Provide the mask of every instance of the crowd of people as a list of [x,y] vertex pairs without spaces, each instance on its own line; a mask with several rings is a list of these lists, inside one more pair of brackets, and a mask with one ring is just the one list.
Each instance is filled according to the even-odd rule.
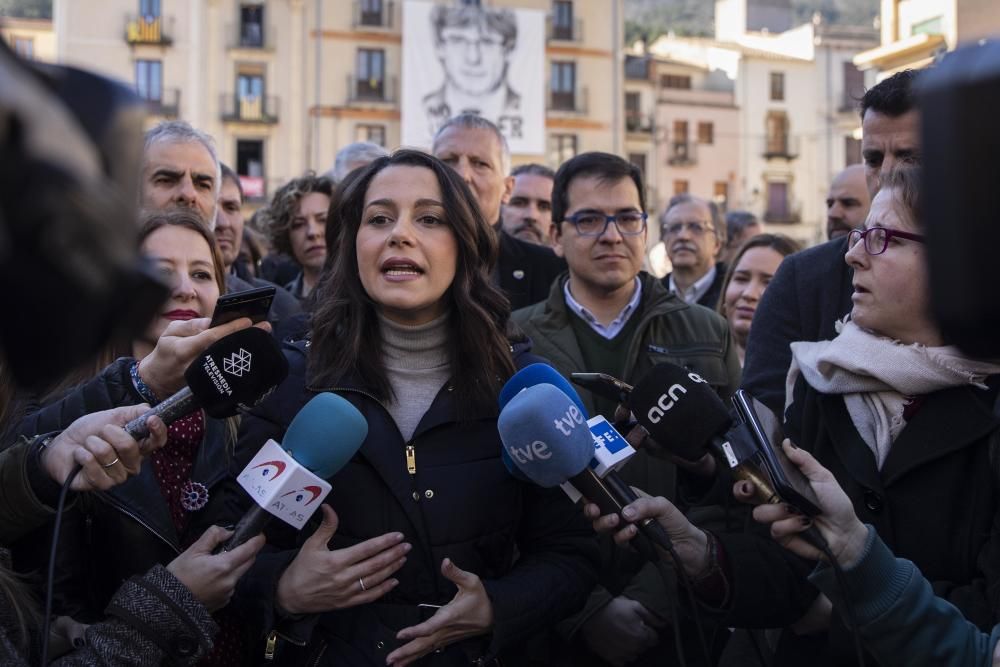
[[[443,121],[428,152],[355,143],[339,151],[331,172],[293,178],[246,224],[240,179],[217,155],[212,138],[183,121],[162,122],[145,134],[140,173],[137,247],[170,291],[151,322],[133,340],[110,340],[93,360],[42,387],[18,388],[0,408],[0,545],[8,550],[0,578],[0,660],[6,664],[124,664],[453,665],[582,666],[854,664],[852,633],[861,639],[873,664],[1000,664],[993,627],[1000,618],[1000,494],[999,364],[952,348],[931,316],[920,184],[920,112],[914,101],[915,72],[903,70],[869,89],[860,102],[864,164],[847,167],[829,186],[826,243],[807,249],[780,233],[768,233],[754,216],[687,193],[673,198],[658,215],[648,209],[642,172],[619,155],[583,152],[553,169],[536,163],[512,167],[506,140],[494,123],[468,112]],[[498,396],[507,379],[533,363],[547,363],[560,374],[605,373],[634,385],[660,363],[680,365],[726,401],[741,387],[783,418],[786,456],[806,474],[821,507],[814,517],[785,502],[749,508],[755,489],[712,455],[681,457],[653,438],[611,397],[579,388],[581,407],[616,424],[638,449],[619,474],[644,497],[611,516],[514,475],[501,461]],[[303,406],[323,391],[339,394],[363,416],[368,429],[359,450],[329,481],[333,489],[302,531],[278,522],[234,550],[218,550],[252,502],[234,479],[268,440],[280,441]],[[274,335],[289,365],[288,377],[259,404],[225,420],[197,410],[167,424],[153,417],[148,436],[137,443],[122,426],[186,386],[185,371],[210,345],[253,325]],[[276,295],[266,320],[210,324],[220,295],[273,285]],[[674,543],[667,571],[630,546],[640,523],[658,521]],[[650,225],[657,226],[672,268],[662,279],[646,271]],[[37,596],[52,558],[53,632],[45,638]],[[79,464],[62,514],[58,552],[49,554],[61,487]],[[822,552],[802,533],[815,528],[830,548]]]

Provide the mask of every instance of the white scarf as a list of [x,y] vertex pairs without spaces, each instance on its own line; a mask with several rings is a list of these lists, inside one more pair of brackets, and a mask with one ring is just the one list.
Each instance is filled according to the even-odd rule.
[[792,401],[792,394],[797,377],[801,374],[810,386],[824,394],[842,394],[853,424],[875,456],[880,471],[894,441],[905,425],[903,412],[909,398],[956,386],[969,385],[984,389],[986,377],[1000,372],[1000,364],[969,359],[953,346],[928,347],[918,344],[905,344],[872,334],[849,321],[838,323],[839,335],[831,341],[791,343],[792,361],[786,381],[786,409]]

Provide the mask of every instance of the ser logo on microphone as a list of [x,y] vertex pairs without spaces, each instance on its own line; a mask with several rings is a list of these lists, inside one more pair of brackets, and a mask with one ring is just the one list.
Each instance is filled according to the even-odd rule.
[[[650,422],[654,424],[658,424],[666,412],[672,409],[682,394],[686,394],[688,390],[682,384],[674,384],[663,394],[659,398],[656,405],[649,409],[647,416]],[[696,383],[708,383],[694,372],[689,372],[687,377]]]

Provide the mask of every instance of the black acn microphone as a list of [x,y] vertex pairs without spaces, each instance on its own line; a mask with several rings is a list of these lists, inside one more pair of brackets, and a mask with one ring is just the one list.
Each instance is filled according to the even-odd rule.
[[755,464],[748,460],[755,450],[752,438],[743,426],[736,424],[726,406],[707,382],[694,372],[670,363],[662,363],[655,366],[641,378],[628,397],[628,407],[653,439],[675,456],[686,461],[696,462],[707,452],[732,470],[733,477],[750,482],[754,485],[756,500],[761,503],[772,503],[780,500],[772,485]]
[[150,435],[147,420],[155,415],[168,424],[201,408],[211,417],[221,419],[236,415],[239,410],[254,406],[284,380],[288,372],[288,364],[273,337],[258,327],[250,327],[231,334],[217,341],[190,364],[185,372],[187,386],[124,426],[125,430],[138,441]]

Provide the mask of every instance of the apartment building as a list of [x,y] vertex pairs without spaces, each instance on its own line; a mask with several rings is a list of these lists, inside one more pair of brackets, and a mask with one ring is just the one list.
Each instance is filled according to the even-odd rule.
[[880,13],[880,45],[858,54],[853,61],[860,69],[876,71],[879,80],[903,69],[919,69],[927,66],[945,52],[955,49],[958,45],[997,35],[1000,31],[1000,7],[995,0],[881,0]]
[[[150,124],[165,118],[182,118],[215,136],[222,159],[238,171],[251,204],[265,202],[282,183],[308,169],[329,170],[340,146],[366,139],[393,149],[402,143],[401,118],[414,107],[402,96],[404,63],[408,68],[441,67],[431,40],[413,62],[403,63],[407,11],[425,9],[425,0],[104,0],[100,3],[54,0],[55,60],[99,71],[131,84],[149,104]],[[620,104],[622,84],[622,0],[598,3],[575,0],[490,0],[480,3],[485,11],[508,10],[538,22],[536,50],[545,63],[534,62],[538,85],[519,94],[544,109],[531,128],[542,138],[531,153],[515,154],[515,162],[537,161],[554,165],[586,149],[622,152],[623,124]],[[440,0],[433,5],[480,6],[475,0]]]
[[856,102],[875,78],[857,70],[852,57],[875,42],[875,30],[827,25],[819,20],[781,31],[791,18],[790,2],[756,3],[752,0],[719,0],[716,4],[716,34],[714,39],[662,37],[649,48],[658,57],[698,64],[709,72],[724,74],[734,82],[734,98],[738,113],[737,141],[738,145],[737,186],[729,198],[729,207],[750,210],[760,217],[770,231],[781,231],[809,245],[823,240],[826,192],[834,175],[846,165],[860,162],[860,122]]
[[31,60],[37,60],[43,62],[54,62],[56,57],[55,38],[51,19],[8,17],[0,17],[0,37],[21,57]]

